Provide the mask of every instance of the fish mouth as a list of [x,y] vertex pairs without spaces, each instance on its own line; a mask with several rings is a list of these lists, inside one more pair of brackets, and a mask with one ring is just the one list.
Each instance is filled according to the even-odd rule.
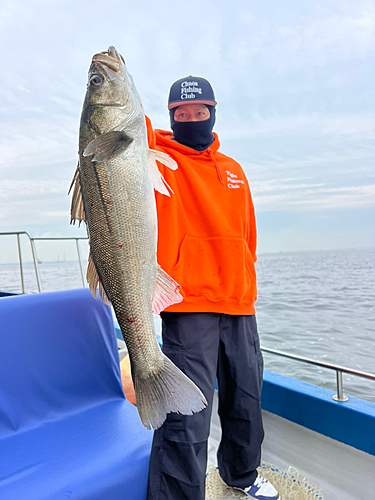
[[122,56],[118,53],[115,47],[110,46],[107,51],[104,51],[93,56],[92,61],[100,64],[107,73],[111,79],[115,77],[124,63]]

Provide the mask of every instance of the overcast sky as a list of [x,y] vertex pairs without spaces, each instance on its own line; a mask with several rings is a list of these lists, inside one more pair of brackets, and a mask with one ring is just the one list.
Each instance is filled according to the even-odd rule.
[[[170,85],[176,80],[190,74],[207,78],[214,88],[218,104],[215,130],[219,135],[222,151],[241,163],[249,180],[256,208],[259,234],[259,253],[269,252],[375,246],[375,181],[374,177],[375,95],[374,87],[375,3],[359,0],[257,0],[177,1],[79,0],[1,0],[0,5],[0,153],[0,231],[26,230],[33,236],[85,236],[85,229],[69,225],[70,198],[67,191],[77,163],[78,126],[91,56],[113,44],[122,53],[140,94],[145,109],[155,128],[170,128],[166,103]],[[9,259],[10,253],[0,242],[0,262]]]

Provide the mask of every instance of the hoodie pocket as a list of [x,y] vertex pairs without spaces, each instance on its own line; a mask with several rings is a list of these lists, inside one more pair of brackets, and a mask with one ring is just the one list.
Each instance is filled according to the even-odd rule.
[[207,238],[201,238],[185,235],[180,248],[178,261],[173,270],[173,276],[181,286],[186,296],[206,296],[212,301],[221,301],[225,299],[235,299],[251,303],[255,298],[256,291],[255,284],[256,277],[254,263],[246,242],[240,238],[225,238],[221,237]]

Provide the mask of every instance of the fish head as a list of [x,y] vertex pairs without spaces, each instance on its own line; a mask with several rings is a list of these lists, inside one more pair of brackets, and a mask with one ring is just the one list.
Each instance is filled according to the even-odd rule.
[[[87,110],[91,108],[91,114],[95,109],[95,120],[97,124],[102,121],[103,125],[100,131],[102,133],[114,128],[119,129],[138,114],[141,107],[140,99],[131,76],[128,71],[123,57],[117,51],[114,46],[110,46],[107,51],[99,53],[94,55],[89,69],[86,96],[84,106]],[[98,118],[101,116],[102,120]],[[110,115],[112,118],[108,119]]]

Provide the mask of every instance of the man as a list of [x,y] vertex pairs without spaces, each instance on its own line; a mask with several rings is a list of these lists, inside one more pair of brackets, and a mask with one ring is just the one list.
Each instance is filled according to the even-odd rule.
[[257,475],[263,432],[259,400],[261,388],[263,364],[256,325],[254,304],[256,300],[256,227],[254,209],[247,180],[241,166],[232,159],[219,152],[219,139],[212,131],[215,121],[215,97],[209,81],[201,78],[190,76],[174,83],[171,88],[168,105],[173,133],[149,128],[150,142],[156,141],[156,148],[170,155],[178,164],[178,169],[174,172],[159,165],[164,177],[174,194],[168,197],[156,193],[158,216],[158,261],[161,267],[179,283],[184,300],[167,308],[162,314],[163,352],[199,386],[208,401],[208,407],[199,413],[189,416],[170,413],[162,427],[155,431],[150,461],[148,491],[148,500],[204,500],[205,474],[207,462],[207,443],[215,381],[217,376],[219,389],[219,412],[222,429],[222,439],[218,451],[218,467],[221,478],[230,486],[242,489],[252,498],[260,500],[276,500],[280,497],[272,485]]

